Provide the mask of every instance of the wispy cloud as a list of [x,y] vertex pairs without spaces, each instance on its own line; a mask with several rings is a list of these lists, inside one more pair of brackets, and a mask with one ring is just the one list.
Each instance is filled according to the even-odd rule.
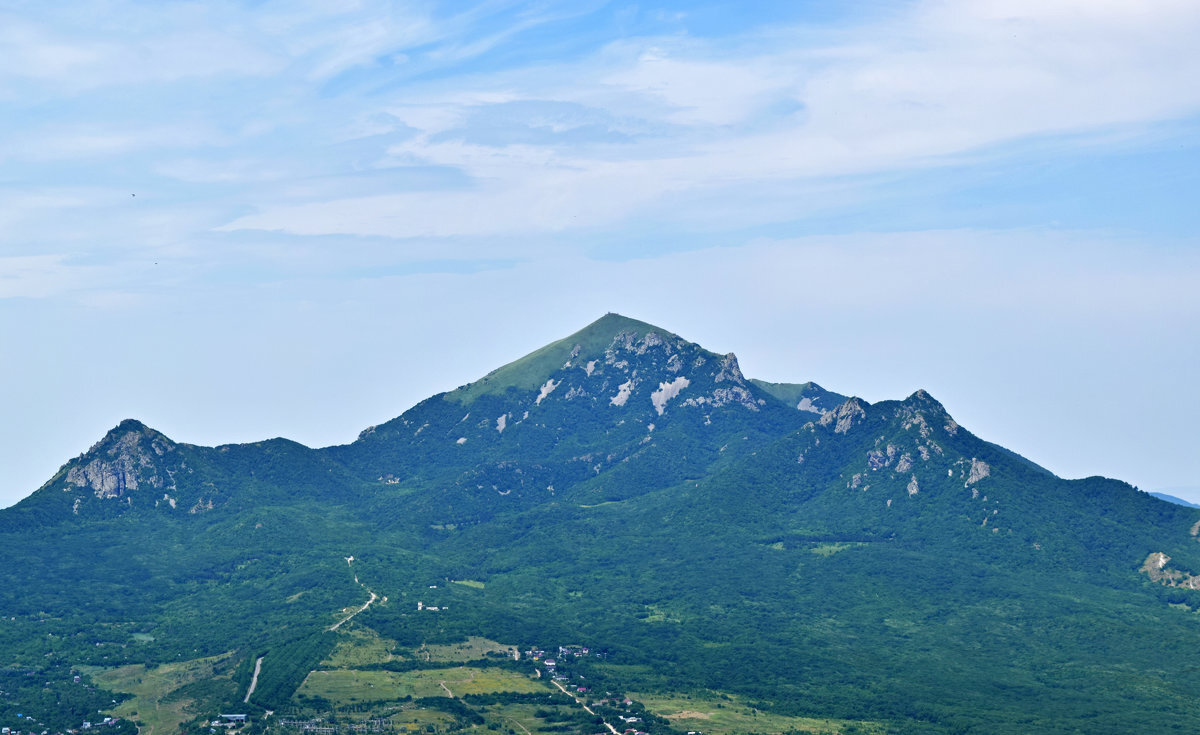
[[[546,248],[546,238],[571,233],[573,242],[631,235],[651,221],[683,233],[762,227],[857,203],[868,195],[862,177],[893,176],[987,159],[1015,141],[1049,140],[1057,150],[1135,140],[1158,123],[1200,113],[1200,57],[1192,40],[1200,33],[1200,8],[1185,2],[917,2],[862,21],[749,28],[730,34],[688,34],[686,17],[660,21],[667,33],[581,42],[564,54],[541,29],[611,12],[587,6],[493,1],[452,8],[384,2],[155,4],[121,1],[77,4],[70,13],[46,5],[5,17],[0,45],[12,60],[0,73],[11,114],[0,121],[0,154],[12,192],[36,185],[44,203],[25,211],[8,206],[9,242],[39,242],[38,250],[97,257],[135,247],[186,249],[240,232],[395,239],[394,257],[429,258],[429,244],[499,259],[527,257]],[[95,198],[86,219],[58,216],[73,211],[81,185]],[[553,60],[528,53],[530,33],[562,56]],[[137,209],[118,198],[138,192]],[[33,101],[11,97],[32,89]]]
[[[1119,3],[918,3],[901,16],[832,32],[773,29],[755,38],[703,40],[665,37],[622,41],[566,66],[512,70],[414,86],[399,100],[378,100],[417,134],[386,150],[392,164],[448,167],[462,172],[472,185],[462,190],[371,194],[291,203],[262,201],[258,212],[232,221],[227,229],[258,228],[305,234],[366,234],[398,237],[556,231],[616,224],[693,191],[700,202],[723,190],[733,197],[749,183],[838,177],[944,165],[1012,141],[1049,136],[1088,136],[1138,128],[1200,111],[1200,90],[1190,81],[1200,75],[1200,57],[1191,41],[1200,30],[1200,10],[1191,4],[1161,0],[1131,8]],[[511,125],[547,130],[533,104],[570,104],[607,123],[592,144],[545,134],[536,142],[485,142],[468,124],[495,111]],[[531,105],[525,120],[513,120],[519,102]],[[686,220],[694,209],[685,207],[677,216]]]

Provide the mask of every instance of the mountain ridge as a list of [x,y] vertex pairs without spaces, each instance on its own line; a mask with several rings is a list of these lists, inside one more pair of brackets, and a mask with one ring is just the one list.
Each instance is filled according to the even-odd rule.
[[[213,678],[197,696],[196,732],[224,706],[321,712],[319,700],[300,700],[302,683],[345,635],[375,635],[395,642],[407,662],[424,646],[483,637],[533,647],[548,640],[590,644],[611,657],[585,673],[613,689],[706,692],[746,698],[777,716],[817,716],[882,723],[895,732],[1070,732],[1100,719],[1118,733],[1137,723],[1200,729],[1192,703],[1200,685],[1185,656],[1200,603],[1200,514],[1103,478],[1065,480],[966,429],[926,390],[876,404],[806,384],[767,383],[745,378],[733,353],[718,354],[653,325],[612,314],[453,391],[432,396],[344,445],[313,449],[285,439],[207,447],[178,443],[136,420],[124,420],[0,520],[10,564],[0,571],[1,652],[24,666],[116,667],[225,657],[242,673]],[[262,659],[265,685],[249,704],[242,701],[254,661]],[[1154,624],[1129,628],[1130,615]]]

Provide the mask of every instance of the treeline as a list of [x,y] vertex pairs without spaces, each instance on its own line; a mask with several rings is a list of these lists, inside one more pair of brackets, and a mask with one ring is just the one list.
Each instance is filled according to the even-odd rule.
[[512,704],[534,704],[549,705],[574,704],[574,700],[568,695],[554,688],[553,692],[538,693],[499,692],[463,695],[461,699],[471,704],[479,706],[488,706]]
[[485,721],[476,711],[458,699],[449,697],[423,697],[412,700],[421,708],[440,711],[454,716],[460,726],[471,725],[483,725]]
[[367,664],[356,667],[361,670],[384,670],[399,673],[421,670],[447,669],[464,667],[483,668],[494,668],[525,673],[530,673],[530,664],[503,657],[505,658],[482,658],[463,661],[439,661],[397,660]]

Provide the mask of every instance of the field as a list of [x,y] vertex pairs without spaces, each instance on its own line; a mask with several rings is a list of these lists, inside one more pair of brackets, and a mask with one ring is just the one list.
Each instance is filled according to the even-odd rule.
[[416,652],[421,660],[439,662],[463,662],[480,659],[490,653],[500,653],[511,656],[515,647],[477,636],[471,636],[465,642],[448,645],[436,645],[424,646]]
[[446,693],[447,688],[453,696],[461,696],[467,694],[485,694],[499,692],[535,693],[547,691],[547,687],[522,674],[501,669],[482,669],[465,667],[455,669],[427,670],[408,672],[405,676],[410,678],[414,688],[425,693],[413,696],[435,696]]
[[427,727],[444,728],[453,723],[454,719],[451,715],[433,710],[421,709],[412,709],[402,711],[388,718],[390,723],[398,732],[425,732]]
[[393,700],[413,695],[412,688],[403,681],[404,674],[386,671],[367,671],[340,669],[325,671],[310,672],[297,692],[297,697],[321,697],[339,706]]
[[232,688],[232,681],[214,671],[214,667],[227,660],[229,654],[164,665],[149,669],[142,665],[130,665],[108,670],[94,669],[89,672],[98,684],[111,690],[135,695],[116,707],[110,714],[117,717],[130,719],[138,724],[140,735],[161,735],[177,732],[181,724],[193,718],[195,714],[188,711],[194,700],[177,694],[182,687],[204,680],[213,680],[217,687],[226,682]]
[[322,667],[349,669],[377,663],[384,663],[402,658],[394,653],[396,642],[382,637],[368,628],[359,627],[350,630],[343,629],[342,636],[331,655],[321,663]]
[[533,693],[546,691],[546,687],[520,674],[500,669],[485,669],[461,667],[450,669],[436,669],[405,672],[342,670],[311,672],[297,693],[297,697],[322,698],[340,706],[400,699],[407,696],[415,698],[503,692]]
[[806,732],[813,733],[885,733],[885,728],[877,723],[844,721],[820,718],[790,717],[763,712],[741,703],[735,698],[724,698],[720,696],[631,694],[632,698],[642,703],[648,710],[669,720],[677,727],[710,735],[728,735],[747,732],[762,733]]
[[[580,711],[576,705],[554,707],[545,705],[517,704],[505,704],[486,707],[485,717],[491,730],[493,724],[502,731],[517,735],[533,735],[540,732],[551,733],[562,732],[562,723],[572,721],[572,717]],[[548,720],[537,716],[538,711],[544,715],[548,712],[553,713],[553,718]]]

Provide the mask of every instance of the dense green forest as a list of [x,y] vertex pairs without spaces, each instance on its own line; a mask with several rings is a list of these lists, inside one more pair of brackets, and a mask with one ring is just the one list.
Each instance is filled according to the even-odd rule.
[[[393,729],[435,732],[474,727],[507,731],[583,732],[636,716],[636,730],[657,734],[702,729],[689,715],[705,710],[709,732],[873,732],[1028,733],[1200,731],[1200,670],[1191,661],[1200,619],[1198,511],[1163,502],[1114,479],[1065,480],[967,431],[927,392],[870,405],[808,384],[765,384],[744,379],[732,355],[717,355],[652,326],[614,315],[449,394],[434,396],[348,445],[313,451],[286,439],[211,448],[180,444],[135,421],[125,421],[0,519],[4,556],[0,630],[0,723],[19,731],[64,731],[105,709],[146,726],[148,700],[175,712],[177,727],[202,732],[219,713],[247,712],[253,731],[290,721],[386,722]],[[526,651],[585,645],[555,672],[519,653],[450,653],[478,638]],[[1154,552],[1170,557],[1153,577],[1142,569]],[[564,677],[574,695],[560,692],[552,676]]]

